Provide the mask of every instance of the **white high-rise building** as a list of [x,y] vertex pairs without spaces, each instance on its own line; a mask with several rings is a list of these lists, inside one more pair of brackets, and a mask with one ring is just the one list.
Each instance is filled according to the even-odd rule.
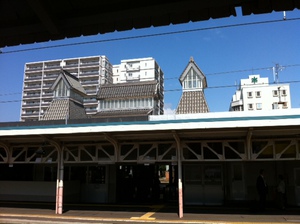
[[279,83],[269,84],[269,79],[260,77],[260,75],[250,75],[248,79],[240,79],[240,85],[233,96],[230,105],[230,111],[247,111],[266,110],[283,109],[287,109],[291,108],[290,88],[289,84],[283,84]]
[[112,67],[113,67],[106,56],[93,56],[89,57],[85,57],[64,59],[26,63],[25,65],[21,111],[20,121],[35,121],[40,120],[46,110],[49,106],[53,99],[53,94],[50,88],[53,84],[60,73],[61,69],[63,69],[76,76],[87,93],[88,97],[84,99],[84,106],[87,114],[91,115],[96,113],[98,108],[98,101],[96,98],[97,93],[101,85],[103,84],[112,82]]
[[139,81],[150,81],[154,80],[161,81],[162,85],[163,83],[163,79],[164,79],[162,70],[155,60],[155,59],[151,57],[146,57],[148,58],[143,58],[131,59],[121,60],[121,63],[113,66],[113,82],[114,84],[119,83],[123,83]]
[[[161,68],[155,59],[151,57],[142,58],[132,59],[121,60],[121,64],[113,66],[113,84],[120,84],[141,82],[146,82],[157,81],[157,91],[158,97],[155,104],[157,104],[155,107],[157,112],[154,114],[163,114],[164,109],[164,74]],[[135,93],[137,96],[142,93]],[[141,89],[141,91],[147,91],[145,90]],[[101,105],[100,108],[101,110]]]

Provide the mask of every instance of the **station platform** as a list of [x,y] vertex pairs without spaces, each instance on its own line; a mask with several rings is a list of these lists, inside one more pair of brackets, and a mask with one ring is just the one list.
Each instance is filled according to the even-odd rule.
[[88,223],[112,223],[116,224],[127,223],[189,223],[216,224],[241,223],[245,224],[262,223],[276,223],[278,224],[283,223],[287,224],[300,223],[300,207],[292,207],[282,210],[275,208],[268,208],[263,212],[257,212],[244,206],[189,206],[185,205],[184,208],[183,218],[179,218],[178,213],[178,206],[171,204],[126,205],[106,204],[68,204],[64,205],[64,212],[60,215],[55,214],[55,205],[47,203],[5,202],[0,202],[0,223],[74,223],[79,223],[83,224]]

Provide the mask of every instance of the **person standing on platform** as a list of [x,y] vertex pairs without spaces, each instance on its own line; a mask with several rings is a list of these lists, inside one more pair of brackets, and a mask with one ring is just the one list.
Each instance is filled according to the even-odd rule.
[[266,197],[268,192],[268,188],[264,177],[264,170],[262,169],[261,168],[259,176],[257,177],[256,186],[259,197],[259,209],[262,211],[266,210],[265,209],[266,201]]

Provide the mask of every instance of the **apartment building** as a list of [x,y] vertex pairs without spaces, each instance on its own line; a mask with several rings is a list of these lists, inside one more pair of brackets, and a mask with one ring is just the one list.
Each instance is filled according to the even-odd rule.
[[249,75],[248,79],[241,79],[239,87],[233,96],[231,101],[229,111],[245,111],[268,110],[283,109],[287,109],[291,108],[291,103],[290,88],[289,84],[285,84],[279,83],[269,84],[269,79],[266,77],[260,77],[260,75]]
[[91,115],[96,113],[98,108],[98,103],[96,96],[100,86],[106,83],[112,83],[112,73],[113,67],[106,56],[92,56],[90,57],[86,57],[63,59],[26,63],[24,70],[24,78],[22,96],[21,114],[20,119],[22,121],[36,121],[40,119],[49,106],[53,99],[53,93],[51,87],[60,73],[62,68],[78,78],[85,91],[87,96],[84,100],[84,105],[87,115]]
[[[142,58],[121,60],[121,64],[113,66],[113,84],[117,84],[118,88],[126,88],[126,93],[124,93],[125,101],[126,103],[129,98],[134,98],[136,102],[132,105],[125,103],[123,109],[134,108],[139,108],[146,104],[151,106],[154,110],[154,114],[159,115],[164,113],[164,74],[161,68],[153,57],[146,57],[146,58]],[[147,99],[145,97],[147,92],[152,92],[154,97]],[[153,81],[156,81],[156,86],[155,91],[148,90],[153,88]],[[104,110],[104,101],[100,102],[100,109]],[[132,83],[136,87],[127,87]],[[141,83],[138,88],[137,82]],[[128,94],[132,95],[130,96],[125,97]],[[144,102],[145,100],[150,102],[148,103]]]

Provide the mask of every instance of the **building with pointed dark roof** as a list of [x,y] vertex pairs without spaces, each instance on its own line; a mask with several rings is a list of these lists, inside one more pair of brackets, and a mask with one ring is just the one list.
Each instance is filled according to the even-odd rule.
[[53,84],[50,89],[54,92],[54,97],[50,105],[47,109],[43,115],[40,120],[61,120],[76,119],[80,119],[87,118],[84,107],[83,102],[83,98],[87,96],[84,89],[80,83],[78,78],[68,72],[62,69],[59,75]]
[[206,99],[205,100],[204,90],[207,86],[206,78],[204,74],[194,61],[193,57],[191,57],[189,62],[180,77],[179,80],[182,86],[182,91],[183,89],[182,95],[180,101],[176,110],[176,114],[186,114],[201,113],[205,113],[209,112],[209,110]]
[[156,115],[163,114],[162,108],[160,106],[164,95],[160,94],[158,81],[154,80],[152,81],[143,81],[103,85],[99,91],[97,97],[100,103],[99,106],[100,107],[98,113],[92,116],[94,118],[118,117],[141,116]]

